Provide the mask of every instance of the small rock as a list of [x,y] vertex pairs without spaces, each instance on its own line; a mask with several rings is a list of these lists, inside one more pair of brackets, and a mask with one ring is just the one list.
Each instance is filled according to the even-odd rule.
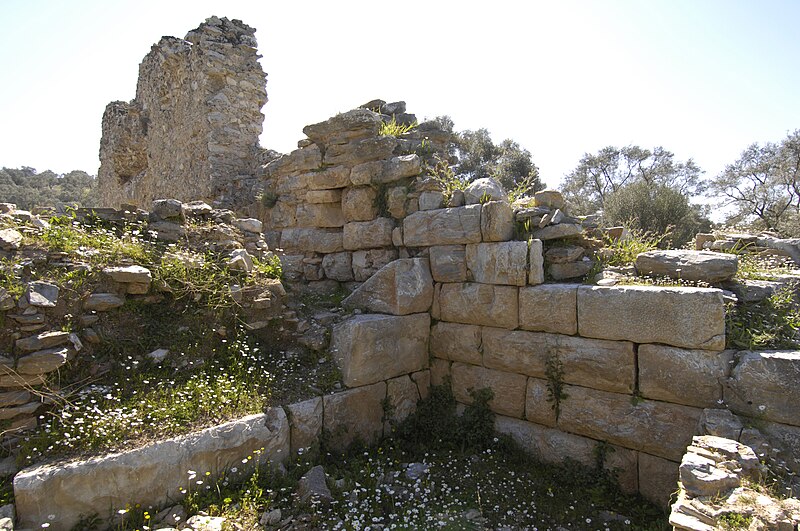
[[559,209],[563,210],[565,206],[565,202],[561,193],[555,190],[542,190],[534,194],[534,204],[538,207],[546,207],[552,209]]
[[[19,469],[13,456],[12,456],[0,459],[0,477],[3,477],[13,475],[17,473]],[[0,509],[4,509],[8,506],[4,506]],[[0,514],[1,517],[5,515]]]
[[164,360],[169,353],[169,349],[165,349],[161,348],[163,349],[158,349],[151,352],[147,354],[147,357],[155,362],[160,363]]
[[174,526],[183,525],[187,520],[187,513],[185,509],[182,505],[175,505],[175,506],[165,509],[158,513],[156,519],[161,521],[161,523]]
[[223,517],[217,517],[198,515],[190,517],[186,522],[188,528],[197,531],[222,531],[226,519]]
[[138,283],[149,284],[152,279],[151,271],[144,267],[137,265],[128,266],[108,267],[103,269],[103,273],[109,276],[113,281],[121,283]]
[[46,282],[36,281],[28,284],[26,293],[28,301],[31,306],[42,307],[55,307],[59,294],[59,290],[58,286]]
[[107,311],[121,307],[124,303],[124,299],[114,294],[108,293],[93,293],[84,301],[84,309],[88,311]]
[[297,488],[297,495],[300,501],[305,503],[313,501],[317,501],[324,504],[329,503],[334,499],[326,483],[326,475],[322,466],[318,465],[309,470],[299,481]]
[[280,509],[273,509],[273,510],[265,512],[262,516],[260,520],[260,524],[266,526],[274,526],[280,523],[282,517],[282,513]]
[[23,237],[21,233],[14,229],[2,229],[0,232],[0,250],[7,251],[14,251],[18,249],[22,241]]
[[421,479],[429,470],[429,466],[423,463],[410,463],[406,469],[405,474],[409,479],[414,480]]
[[30,352],[42,350],[58,346],[63,344],[69,341],[69,333],[60,331],[52,331],[25,338],[19,339],[15,342],[17,349],[26,352]]
[[158,220],[182,219],[183,215],[183,203],[176,199],[160,199],[152,202],[151,209],[151,214]]
[[249,273],[253,271],[254,266],[251,255],[244,249],[236,249],[230,252],[228,266],[232,269]]
[[508,197],[500,183],[493,179],[489,178],[483,178],[473,181],[464,191],[466,204],[477,204],[489,201],[508,201]]
[[239,229],[245,232],[260,234],[263,230],[263,225],[261,221],[257,219],[251,218],[245,218],[241,219],[237,219],[233,221],[233,225]]

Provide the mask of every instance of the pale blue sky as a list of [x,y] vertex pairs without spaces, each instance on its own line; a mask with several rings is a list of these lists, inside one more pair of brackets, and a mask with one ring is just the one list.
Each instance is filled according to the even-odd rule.
[[255,28],[269,83],[262,145],[286,152],[302,137],[302,127],[375,98],[406,101],[419,118],[450,114],[458,129],[487,127],[497,142],[509,136],[531,151],[546,183],[555,187],[585,152],[594,152],[607,145],[662,145],[682,160],[691,157],[712,177],[752,142],[777,141],[800,126],[800,31],[800,0],[605,0],[455,2],[406,0],[399,3],[367,1],[221,1],[0,0],[0,73],[0,166],[30,166],[62,172],[77,169],[97,173],[101,115],[108,101],[133,99],[139,62],[161,35],[183,36],[210,15],[239,18]]

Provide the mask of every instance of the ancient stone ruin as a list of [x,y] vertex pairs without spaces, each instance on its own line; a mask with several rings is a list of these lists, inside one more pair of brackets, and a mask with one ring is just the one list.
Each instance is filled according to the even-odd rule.
[[98,181],[99,193],[103,206],[119,206],[124,203],[147,207],[154,198],[171,197],[187,201],[197,199],[214,200],[223,206],[235,203],[239,194],[246,196],[266,152],[257,145],[263,122],[261,109],[267,100],[265,78],[256,49],[255,30],[238,20],[211,17],[183,38],[163,37],[144,58],[140,66],[136,97],[130,102],[115,101],[107,105],[103,118]]

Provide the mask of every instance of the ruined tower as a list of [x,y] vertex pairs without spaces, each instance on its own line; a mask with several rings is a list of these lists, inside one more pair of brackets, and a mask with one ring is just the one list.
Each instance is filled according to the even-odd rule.
[[103,116],[98,185],[102,205],[118,207],[122,202],[147,207],[154,198],[170,197],[186,201],[201,199],[231,208],[247,195],[265,151],[257,145],[264,117],[260,110],[267,101],[266,75],[259,63],[254,29],[238,20],[211,17],[183,38],[164,37],[153,46],[140,65],[136,96],[131,102],[114,101],[108,104]]

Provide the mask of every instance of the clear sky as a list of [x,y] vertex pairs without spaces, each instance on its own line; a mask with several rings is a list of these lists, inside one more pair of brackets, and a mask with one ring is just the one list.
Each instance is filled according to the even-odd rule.
[[262,64],[269,77],[262,145],[287,153],[303,135],[302,127],[376,98],[392,101],[403,99],[419,118],[450,114],[458,129],[488,128],[496,142],[511,137],[530,150],[545,182],[555,187],[585,153],[610,145],[664,146],[682,160],[692,157],[712,177],[752,142],[778,141],[800,126],[800,40],[797,28],[800,12],[799,0],[495,0],[490,2],[425,0],[394,2],[336,0],[269,1],[79,0],[0,0],[0,74],[0,167],[30,166],[61,173],[80,168],[96,175],[102,113],[107,102],[134,98],[139,62],[162,35],[183,36],[210,15],[238,18],[256,28]]

